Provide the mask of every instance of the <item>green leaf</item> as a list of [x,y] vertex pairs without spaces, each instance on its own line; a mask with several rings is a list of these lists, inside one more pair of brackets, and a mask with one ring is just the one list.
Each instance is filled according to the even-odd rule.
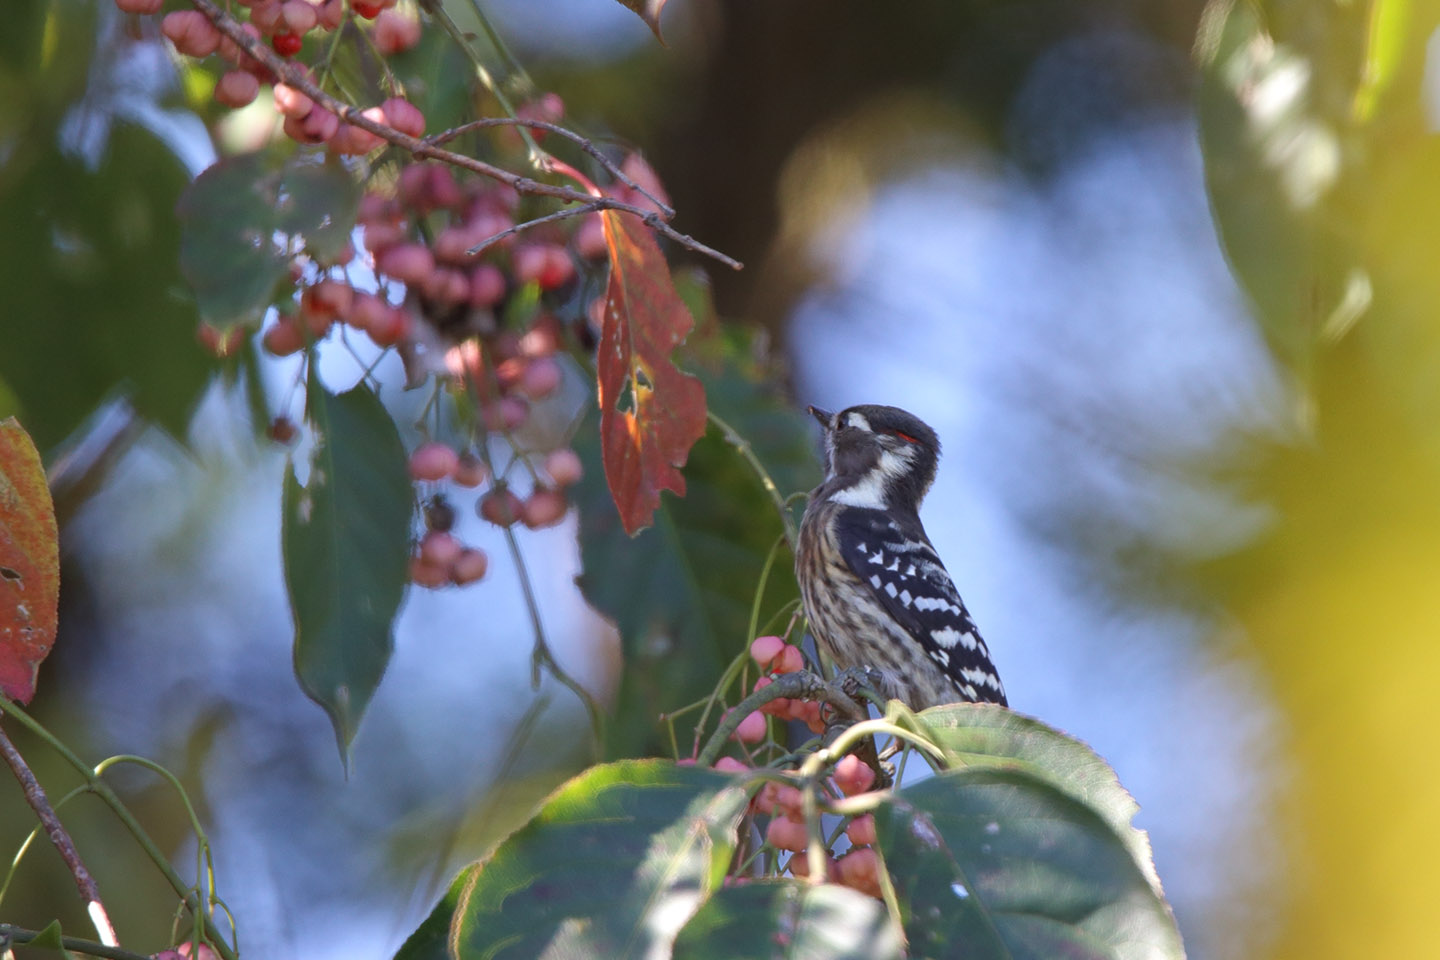
[[479,865],[457,907],[451,936],[456,958],[664,957],[681,927],[718,886],[734,851],[736,828],[747,806],[747,791],[737,779],[711,770],[652,760],[623,762],[593,767],[558,790],[532,820]]
[[[97,166],[59,150],[60,135],[52,127],[68,114],[68,105],[37,89],[34,116],[23,119],[11,138],[17,145],[0,174],[0,281],[6,291],[5,321],[0,337],[0,373],[13,395],[3,412],[20,414],[42,452],[52,451],[106,399],[123,393],[138,412],[181,439],[214,363],[195,342],[196,316],[177,266],[180,232],[171,212],[189,177],[166,143],[140,127],[119,123],[112,127]],[[49,16],[64,37],[72,31],[68,16]],[[6,97],[24,115],[18,86]],[[76,37],[75,55],[83,59],[89,40]],[[78,8],[72,11],[77,24],[88,21]]]
[[205,320],[223,331],[240,324],[257,324],[272,301],[276,285],[287,275],[287,260],[276,236],[276,195],[265,156],[259,152],[223,159],[203,171],[181,198],[176,210],[184,231],[179,263]]
[[1098,813],[1045,780],[1018,769],[975,767],[945,772],[904,790],[876,811],[877,838],[904,914],[911,957],[949,957],[961,952],[970,960],[1071,957],[1122,960],[1160,960],[1185,956],[1171,912],[1112,828]]
[[748,960],[760,957],[782,956],[790,960],[887,960],[904,956],[901,933],[891,922],[881,901],[839,884],[812,885],[792,881],[749,883],[717,891],[681,932],[674,949],[675,960]]
[[344,758],[364,711],[380,681],[392,650],[392,626],[406,584],[413,494],[398,429],[376,396],[362,384],[339,396],[328,393],[318,379],[313,361],[307,387],[308,414],[314,442],[306,485],[302,487],[291,462],[284,486],[282,535],[285,575],[295,626],[294,662],[301,687],[329,713]]
[[284,170],[276,212],[278,228],[286,234],[302,238],[306,252],[322,260],[330,260],[344,248],[354,227],[361,192],[355,179],[337,159],[329,158],[323,163],[290,162]]
[[[607,488],[600,462],[594,416],[578,432],[575,445],[587,464],[584,479],[577,489],[583,573],[578,581],[588,601],[618,624],[625,654],[618,712],[607,729],[609,757],[656,751],[669,744],[655,721],[658,714],[705,696],[727,663],[748,646],[747,630],[754,594],[769,551],[784,533],[779,514],[750,467],[713,427],[693,446],[685,469],[686,497],[664,496],[652,526],[632,539],[625,534]],[[748,442],[783,494],[812,488],[820,478],[808,424],[754,371],[743,368],[736,349],[729,351],[718,370],[699,369],[711,409],[733,426]],[[761,609],[760,626],[798,596],[790,551],[780,546]]]
[[181,198],[177,212],[184,228],[180,263],[205,320],[223,331],[237,325],[258,323],[274,299],[276,287],[288,276],[290,250],[302,250],[322,259],[333,256],[343,245],[354,225],[360,189],[348,171],[334,158],[319,163],[298,154],[280,167],[269,153],[251,153],[221,160],[203,172]]
[[37,932],[35,936],[26,946],[33,948],[53,950],[68,954],[64,949],[63,942],[63,933],[60,922],[56,919],[51,921],[47,926]]
[[473,864],[460,871],[452,882],[445,895],[436,905],[426,919],[405,941],[392,960],[450,960],[449,945],[449,934],[453,918],[462,893],[479,870],[479,865]]
[[1131,824],[1139,808],[1107,762],[1087,745],[1035,719],[993,704],[950,704],[926,710],[919,715],[925,735],[943,750],[948,765],[970,767],[999,767],[1028,774],[1084,803],[1102,817],[1126,846],[1139,869],[1146,875],[1157,894],[1162,890],[1154,868],[1148,835]]

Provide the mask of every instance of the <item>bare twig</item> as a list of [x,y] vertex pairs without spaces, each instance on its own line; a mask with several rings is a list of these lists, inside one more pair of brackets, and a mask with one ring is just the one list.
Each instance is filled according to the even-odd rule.
[[86,781],[86,788],[102,800],[121,821],[184,904],[203,927],[208,941],[223,960],[237,960],[236,951],[221,939],[220,932],[213,919],[204,909],[204,903],[199,890],[187,886],[171,865],[167,857],[111,788],[66,745],[14,702],[0,696],[0,711],[9,715],[47,743]]
[[466,252],[466,256],[475,256],[504,239],[545,223],[552,222],[599,211],[603,207],[598,203],[592,202],[582,207],[564,209],[536,218],[516,224],[489,237],[469,248]]
[[548,121],[506,117],[502,118],[483,118],[469,122],[437,135],[425,138],[426,142],[440,145],[473,130],[505,126],[522,126],[542,129],[570,140],[598,162],[616,179],[631,189],[635,190],[658,207],[661,214],[667,219],[674,218],[676,211],[626,174],[587,138],[569,129]]
[[97,885],[81,859],[70,837],[50,804],[46,793],[17,749],[0,727],[0,752],[21,784],[26,800],[44,827],[48,837],[70,870],[92,922],[102,943],[111,947],[118,947],[118,939],[101,899]]
[[771,683],[746,697],[723,718],[697,759],[697,763],[702,766],[713,765],[724,745],[748,714],[780,697],[822,701],[832,705],[843,715],[857,721],[863,721],[866,715],[860,707],[841,690],[838,684],[829,683],[810,671],[800,671],[776,677]]
[[278,56],[258,38],[246,33],[237,22],[211,0],[189,0],[192,4],[210,20],[222,34],[269,70],[282,82],[305,94],[315,103],[351,125],[367,131],[419,157],[441,161],[506,184],[521,195],[543,196],[571,203],[600,205],[596,209],[611,209],[638,217],[653,230],[680,245],[738,270],[743,266],[740,262],[674,229],[656,212],[611,198],[593,198],[590,194],[568,187],[545,183],[465,155],[447,150],[364,116],[361,109],[338,99],[315,84],[301,65]]

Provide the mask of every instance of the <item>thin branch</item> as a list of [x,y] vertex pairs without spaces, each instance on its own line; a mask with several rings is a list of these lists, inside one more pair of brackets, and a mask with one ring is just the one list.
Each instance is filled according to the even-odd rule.
[[540,217],[518,223],[483,240],[466,250],[466,256],[475,256],[502,240],[508,237],[546,223],[558,221],[597,212],[605,207],[600,203],[593,201],[581,207],[565,208]]
[[223,960],[237,960],[236,952],[223,939],[211,916],[203,908],[203,901],[199,889],[187,886],[151,837],[114,791],[63,742],[16,704],[0,696],[0,710],[13,717],[52,748],[83,777],[89,790],[101,799],[121,821],[182,901],[202,925],[212,946]]
[[626,174],[587,138],[570,129],[548,121],[506,117],[502,118],[483,118],[466,123],[440,134],[425,138],[426,142],[440,145],[473,130],[504,126],[526,126],[545,130],[570,140],[603,166],[608,173],[626,186],[636,191],[656,205],[667,220],[675,216],[676,211]]
[[[152,960],[148,956],[139,954],[114,946],[69,936],[61,936],[61,944],[64,949],[109,960]],[[29,929],[6,923],[0,923],[0,947],[5,947],[11,944],[26,944],[32,942],[43,932]]]
[[611,209],[638,217],[653,230],[686,248],[714,259],[734,269],[741,269],[743,265],[732,258],[672,228],[656,212],[611,198],[596,199],[587,193],[567,187],[545,183],[465,155],[446,150],[364,116],[360,108],[342,101],[320,88],[306,73],[302,65],[280,57],[259,39],[244,31],[238,23],[211,0],[190,0],[216,27],[221,33],[274,74],[280,81],[302,92],[317,104],[351,125],[367,131],[419,157],[441,161],[506,184],[523,196],[544,196],[571,203],[598,203],[600,209]]
[[773,682],[749,695],[723,718],[697,759],[697,765],[712,766],[725,744],[748,714],[781,697],[794,699],[821,700],[832,705],[844,715],[861,722],[864,716],[857,704],[846,695],[837,684],[828,683],[811,671],[799,671],[775,677]]
[[526,566],[519,550],[518,541],[511,526],[506,524],[502,529],[519,576],[535,636],[533,660],[538,682],[538,670],[542,664],[560,682],[574,693],[583,703],[589,715],[597,752],[603,745],[603,716],[597,703],[587,690],[561,667],[549,647],[539,615],[539,606],[534,594]]
[[46,793],[17,749],[0,727],[0,752],[21,784],[26,800],[45,828],[48,837],[70,870],[88,913],[100,939],[107,946],[118,946],[118,939],[101,899],[97,885],[81,859],[70,837],[49,802]]

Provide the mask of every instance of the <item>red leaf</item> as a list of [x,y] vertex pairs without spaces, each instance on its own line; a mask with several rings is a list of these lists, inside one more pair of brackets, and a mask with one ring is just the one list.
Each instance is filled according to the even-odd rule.
[[59,588],[58,533],[51,499],[41,459],[28,434],[13,417],[0,422],[0,693],[26,704],[34,694],[37,669],[52,646],[56,633]]
[[598,354],[602,455],[607,482],[627,533],[633,535],[650,523],[663,488],[684,496],[685,481],[678,469],[685,464],[691,447],[706,431],[705,389],[697,378],[683,373],[670,362],[670,354],[692,329],[692,318],[674,288],[666,262],[649,228],[634,217],[606,210],[601,214],[611,263],[602,336]]

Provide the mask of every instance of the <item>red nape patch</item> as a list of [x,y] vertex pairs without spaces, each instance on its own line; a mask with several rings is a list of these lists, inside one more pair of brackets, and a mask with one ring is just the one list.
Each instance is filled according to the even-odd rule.
[[910,443],[919,443],[918,439],[903,432],[896,430],[892,434]]

